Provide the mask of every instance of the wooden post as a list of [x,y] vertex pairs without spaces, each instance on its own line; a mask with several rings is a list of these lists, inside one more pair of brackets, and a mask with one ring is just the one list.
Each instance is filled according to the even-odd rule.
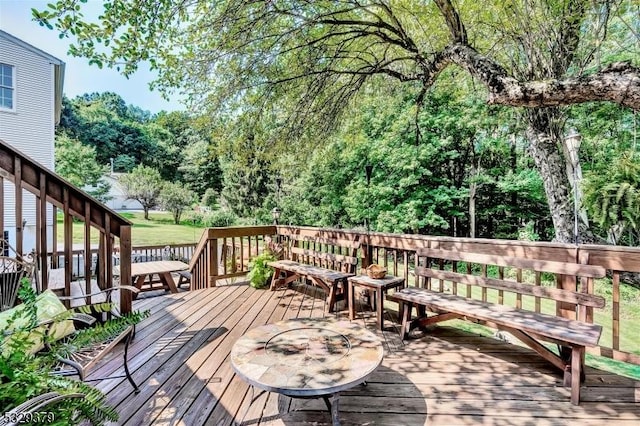
[[217,278],[218,272],[218,239],[217,238],[213,239],[209,239],[208,244],[210,245],[210,249],[208,250],[209,256],[208,265],[209,263],[209,287],[216,287]]
[[23,218],[22,175],[22,170],[20,157],[15,156],[15,168],[14,172],[15,180],[14,185],[15,207],[16,242],[15,246],[17,255],[21,257],[24,255],[23,250],[23,226],[22,222]]
[[[576,305],[571,303],[563,302],[556,302],[556,315],[565,318],[573,320],[577,319],[576,318]],[[563,289],[572,291],[576,291],[577,287],[577,280],[575,276],[561,275],[557,282],[557,287]],[[579,263],[578,254],[578,249],[576,248],[574,254],[573,252],[572,261]]]
[[[47,258],[48,248],[47,213],[46,188],[46,175],[43,173],[40,174],[40,183],[38,199],[39,203],[39,226],[40,224],[39,240],[36,247],[36,257],[35,261],[39,263],[40,267],[41,281],[41,286],[40,291],[45,291],[48,287],[48,274],[49,274]],[[56,218],[54,215],[53,220],[55,224]],[[56,237],[54,232],[53,239]]]
[[69,189],[65,187],[63,191],[64,232],[64,277],[65,285],[64,296],[71,296],[70,284],[72,277],[72,254],[73,238],[73,219],[70,213]]
[[[91,283],[91,278],[92,273],[91,268],[92,261],[91,246],[90,234],[91,230],[90,222],[91,218],[91,206],[89,202],[85,202],[84,226],[84,262],[85,288],[86,294],[92,294]],[[91,300],[90,296],[87,302],[91,305]]]
[[[131,226],[127,225],[121,225],[120,230],[120,262],[119,266],[120,274],[120,280],[121,284],[130,285],[131,281]],[[128,291],[120,291],[120,305],[122,313],[127,313],[132,311],[132,294]],[[109,270],[112,270],[113,262],[110,260],[107,262]],[[108,253],[110,259],[112,254]]]
[[54,205],[52,208],[53,223],[52,232],[52,251],[51,268],[59,268],[59,263],[57,245],[57,235],[58,231],[57,220],[57,207]]
[[[4,237],[5,224],[4,223],[4,210],[5,206],[4,201],[5,194],[4,193],[4,179],[1,175],[0,177],[0,206],[2,206],[0,214],[0,232],[2,232],[3,239]],[[4,245],[2,248],[4,249]]]

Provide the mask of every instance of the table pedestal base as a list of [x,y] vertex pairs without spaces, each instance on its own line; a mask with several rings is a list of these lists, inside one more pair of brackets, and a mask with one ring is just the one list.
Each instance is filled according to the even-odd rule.
[[[329,395],[307,396],[298,396],[282,394],[291,398],[300,399],[309,399],[322,398],[324,401],[331,416],[333,426],[340,426],[339,414],[339,392]],[[255,387],[250,385],[251,391],[251,397],[249,405],[247,406],[239,424],[242,425],[251,405],[261,396],[269,391],[261,390],[259,394],[254,396],[255,392]]]

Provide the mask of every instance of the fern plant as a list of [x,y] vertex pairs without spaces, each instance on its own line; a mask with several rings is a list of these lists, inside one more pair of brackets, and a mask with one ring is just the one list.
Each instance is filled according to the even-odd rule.
[[[628,245],[636,245],[640,236],[640,159],[634,152],[626,152],[610,167],[606,170],[589,173],[583,183],[584,197],[584,204],[594,221],[607,233],[622,235],[626,231]],[[613,243],[620,243],[616,238]]]
[[[32,354],[29,350],[33,343],[33,335],[39,333],[47,340],[46,333],[41,332],[37,319],[36,295],[28,280],[23,279],[19,295],[25,309],[19,310],[9,319],[6,329],[0,331],[0,407],[7,411],[34,397],[49,392],[57,392],[61,394],[82,393],[85,397],[64,400],[47,408],[55,420],[52,424],[61,425],[74,425],[89,421],[93,426],[118,421],[118,415],[114,408],[108,405],[105,396],[102,392],[86,383],[74,379],[52,374],[60,356],[66,356],[78,348],[87,347],[98,342],[103,342],[120,333],[124,328],[137,323],[147,316],[148,312],[136,313],[108,320],[104,323],[76,332],[68,341],[47,342],[51,352]],[[53,319],[54,323],[69,319],[74,311],[67,311]],[[110,310],[110,304],[102,304],[94,307],[97,311]],[[79,309],[87,313],[86,308]]]

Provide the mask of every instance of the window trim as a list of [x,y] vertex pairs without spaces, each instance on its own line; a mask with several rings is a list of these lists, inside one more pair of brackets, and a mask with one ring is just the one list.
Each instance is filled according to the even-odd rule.
[[0,111],[9,112],[16,112],[16,102],[17,98],[16,94],[17,90],[16,73],[16,66],[8,63],[0,62],[0,65],[2,65],[10,67],[12,72],[12,85],[11,87],[0,84],[0,87],[4,88],[8,88],[12,89],[12,103],[13,107],[9,108],[1,104],[0,105]]

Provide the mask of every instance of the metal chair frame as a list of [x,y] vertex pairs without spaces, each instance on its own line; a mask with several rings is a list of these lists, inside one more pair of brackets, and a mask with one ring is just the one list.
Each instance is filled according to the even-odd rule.
[[22,256],[16,253],[6,240],[0,239],[0,247],[4,253],[6,248],[15,256],[0,256],[0,312],[13,308],[17,303],[20,286],[23,278],[27,278],[33,283],[34,278],[35,266],[34,262],[26,259]]

